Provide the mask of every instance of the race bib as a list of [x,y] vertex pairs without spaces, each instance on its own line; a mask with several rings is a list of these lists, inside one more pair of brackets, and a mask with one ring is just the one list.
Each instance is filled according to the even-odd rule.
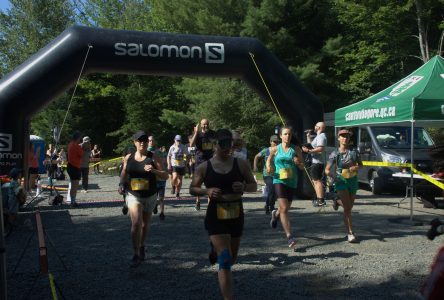
[[177,159],[174,160],[174,165],[177,166],[179,166],[181,163],[181,161]]
[[149,190],[149,180],[145,178],[132,178],[130,182],[131,190],[135,191],[144,190]]
[[348,169],[342,169],[342,170],[341,174],[343,178],[348,179],[353,177],[357,175],[357,172],[355,171],[351,171]]
[[202,146],[202,150],[212,150],[213,148],[213,143],[209,142],[205,142],[207,143],[203,143]]
[[217,218],[221,220],[226,220],[239,218],[240,214],[241,204],[240,202],[234,202],[232,203],[217,203]]
[[279,170],[279,179],[283,180],[284,179],[289,179],[293,177],[293,170],[290,168],[283,168]]

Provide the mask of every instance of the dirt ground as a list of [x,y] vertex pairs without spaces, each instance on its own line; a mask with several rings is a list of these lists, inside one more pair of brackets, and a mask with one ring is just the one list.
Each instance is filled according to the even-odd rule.
[[[118,177],[91,174],[89,193],[78,193],[79,208],[73,209],[66,205],[49,206],[47,197],[35,201],[22,210],[19,217],[19,225],[6,240],[8,299],[52,299],[49,277],[39,272],[39,248],[35,227],[35,211],[40,211],[45,231],[50,274],[54,275],[55,289],[59,299],[221,299],[217,282],[217,266],[211,266],[208,261],[209,241],[203,224],[206,207],[205,199],[200,211],[194,211],[194,199],[188,193],[189,179],[185,180],[181,201],[174,199],[167,188],[166,219],[160,222],[158,215],[153,215],[151,230],[147,239],[147,260],[136,269],[130,269],[131,247],[129,217],[121,214],[122,198],[116,192]],[[269,227],[270,218],[263,210],[264,201],[259,192],[246,195],[244,200],[245,226],[238,261],[233,270],[236,299],[418,299],[419,289],[429,271],[430,265],[443,241],[441,236],[430,242],[424,237],[431,220],[444,215],[444,209],[425,209],[416,198],[413,202],[413,220],[410,220],[410,198],[398,205],[402,196],[375,197],[365,190],[359,190],[353,213],[354,229],[359,239],[357,244],[347,244],[341,209],[333,211],[330,201],[325,209],[314,208],[308,200],[295,200],[290,211],[290,221],[297,243],[296,252],[289,249],[280,223],[275,230]],[[56,186],[67,187],[67,181],[59,181]]]

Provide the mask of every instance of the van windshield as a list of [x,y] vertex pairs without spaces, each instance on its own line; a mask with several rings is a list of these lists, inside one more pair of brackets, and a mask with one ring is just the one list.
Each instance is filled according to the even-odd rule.
[[[411,128],[406,126],[392,126],[388,127],[371,127],[373,133],[379,145],[384,148],[393,149],[410,149],[411,145]],[[413,146],[416,148],[429,148],[434,146],[434,142],[428,133],[424,128],[420,127],[414,127],[414,133]]]

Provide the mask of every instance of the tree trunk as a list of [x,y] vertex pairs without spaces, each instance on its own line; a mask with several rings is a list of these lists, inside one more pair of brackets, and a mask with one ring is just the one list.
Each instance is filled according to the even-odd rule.
[[417,14],[418,34],[419,44],[421,53],[421,57],[423,61],[423,63],[426,63],[429,59],[429,51],[427,39],[427,31],[424,24],[423,15],[423,5],[422,0],[415,0]]

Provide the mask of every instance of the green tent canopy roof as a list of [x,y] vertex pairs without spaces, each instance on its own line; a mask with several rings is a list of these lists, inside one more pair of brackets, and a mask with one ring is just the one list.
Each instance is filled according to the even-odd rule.
[[419,121],[423,123],[432,125],[436,122],[441,125],[444,125],[444,59],[439,56],[435,56],[425,64],[403,79],[384,90],[366,99],[348,106],[335,110],[335,127],[347,127],[368,124],[372,125],[392,123]]

